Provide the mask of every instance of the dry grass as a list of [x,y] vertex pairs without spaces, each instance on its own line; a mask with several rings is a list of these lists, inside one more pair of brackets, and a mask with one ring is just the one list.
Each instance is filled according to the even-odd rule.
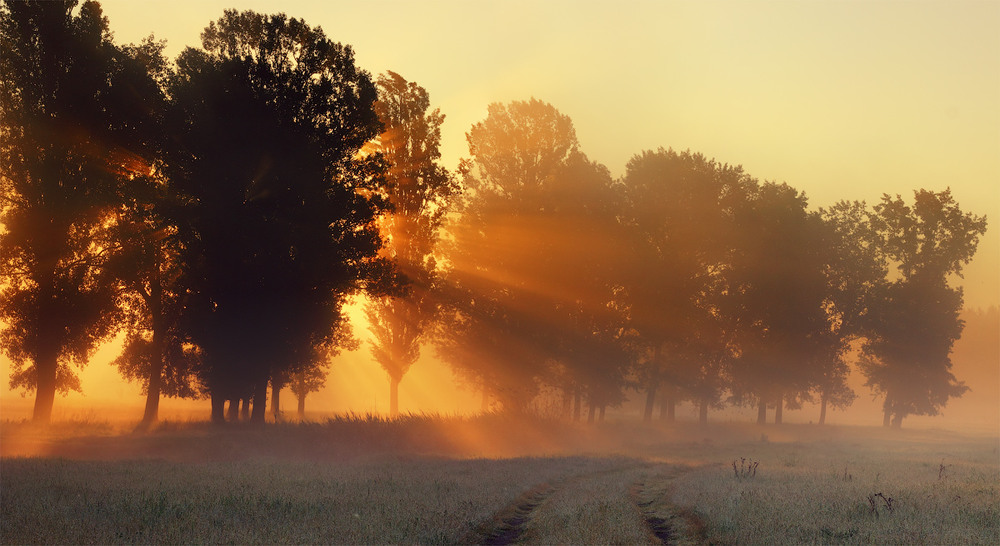
[[[865,543],[1000,544],[1000,442],[995,438],[974,438],[945,433],[795,426],[644,427],[634,424],[598,427],[574,427],[550,421],[523,421],[496,415],[478,419],[413,416],[397,421],[354,416],[317,424],[213,427],[205,424],[166,424],[151,433],[136,434],[101,423],[77,423],[38,429],[22,423],[0,423],[0,543],[456,543],[478,535],[525,492],[544,484],[552,485],[543,501],[531,509],[518,540],[534,543],[647,543],[654,540],[648,521],[666,521],[674,541],[730,544]],[[734,470],[731,462],[745,458],[759,463],[754,474]],[[874,512],[868,498],[882,492]],[[882,498],[894,499],[891,512]]]
[[740,446],[742,453],[760,463],[755,478],[736,477],[730,465],[705,467],[677,477],[671,484],[669,498],[673,504],[691,510],[707,523],[707,541],[720,544],[831,543],[893,544],[1000,544],[1000,464],[996,440],[977,440],[950,435],[908,434],[891,430],[886,437],[859,437],[845,441],[815,440],[810,442],[760,443]]

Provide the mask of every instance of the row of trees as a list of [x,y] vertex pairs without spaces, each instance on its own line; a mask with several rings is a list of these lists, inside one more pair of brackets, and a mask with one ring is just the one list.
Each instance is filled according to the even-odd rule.
[[379,254],[383,244],[378,222],[390,206],[383,195],[387,166],[383,157],[359,152],[384,129],[374,108],[376,88],[369,75],[355,66],[352,51],[299,20],[230,11],[204,31],[202,49],[186,48],[173,66],[162,57],[163,45],[150,39],[138,46],[116,46],[97,2],[61,2],[6,2],[0,15],[2,58],[0,170],[3,186],[3,347],[15,365],[11,385],[36,390],[34,419],[48,421],[55,391],[79,386],[69,363],[83,364],[97,345],[122,329],[127,331],[125,350],[118,362],[126,376],[141,379],[149,393],[144,422],[156,420],[159,395],[211,395],[213,420],[223,420],[224,403],[253,400],[252,420],[264,420],[267,386],[304,385],[316,377],[310,371],[342,347],[351,335],[342,306],[353,293],[390,294],[401,285],[391,261]]
[[[562,391],[565,412],[578,418],[583,400],[593,414],[623,400],[628,387],[646,390],[645,419],[650,420],[659,390],[669,417],[677,400],[695,401],[704,421],[710,408],[728,402],[757,405],[760,423],[771,406],[779,423],[783,408],[818,400],[824,423],[828,406],[847,407],[857,396],[847,385],[851,346],[859,346],[867,385],[884,398],[885,423],[899,426],[907,414],[935,414],[948,400],[968,389],[951,374],[950,351],[961,332],[961,291],[947,284],[972,257],[986,220],[961,211],[948,192],[916,191],[913,205],[888,195],[872,209],[859,202],[841,202],[826,210],[810,211],[804,195],[785,184],[760,183],[736,167],[721,165],[698,154],[658,150],[634,157],[621,180],[613,180],[605,167],[589,161],[579,150],[571,121],[548,104],[536,100],[491,106],[488,117],[467,133],[471,157],[459,166],[462,193],[444,227],[447,236],[435,253],[445,264],[437,276],[429,268],[418,296],[391,300],[410,303],[424,321],[437,314],[433,333],[415,319],[376,322],[374,354],[390,373],[392,401],[402,375],[418,354],[420,333],[429,333],[439,352],[467,382],[506,408],[528,408],[546,388]],[[409,339],[405,355],[394,360],[385,349],[396,339]],[[430,249],[435,236],[417,238]]]
[[883,397],[886,424],[900,425],[906,414],[934,414],[951,398],[967,390],[951,373],[950,349],[961,333],[962,292],[947,283],[973,256],[986,219],[962,212],[948,192],[916,191],[914,204],[888,195],[872,209],[860,202],[841,202],[828,209],[808,210],[805,196],[786,184],[761,183],[741,170],[689,152],[649,151],[633,157],[619,181],[580,153],[570,120],[548,105],[534,100],[491,106],[488,117],[468,133],[471,157],[460,169],[466,191],[460,213],[448,231],[455,237],[448,248],[450,301],[439,336],[442,355],[504,406],[526,407],[545,386],[562,391],[565,411],[579,418],[582,397],[594,413],[621,401],[628,386],[646,391],[644,418],[650,420],[659,393],[669,419],[678,400],[693,401],[706,421],[708,409],[727,402],[757,405],[759,422],[765,422],[769,406],[780,423],[783,409],[818,400],[823,423],[828,405],[847,407],[857,395],[847,386],[848,358],[853,343],[860,343],[861,369],[873,391]]
[[849,201],[821,211],[808,210],[805,195],[785,184],[761,183],[742,171],[696,154],[662,149],[634,156],[620,180],[581,153],[570,118],[540,100],[491,105],[487,117],[467,133],[470,155],[453,174],[439,164],[441,116],[423,88],[391,72],[375,80],[354,65],[352,51],[299,20],[230,10],[203,32],[201,49],[188,48],[171,64],[152,37],[138,46],[116,46],[96,2],[7,2],[0,12],[0,163],[3,349],[15,365],[11,385],[36,390],[35,420],[48,421],[56,389],[79,388],[70,364],[83,364],[98,344],[125,329],[125,349],[116,362],[126,377],[142,382],[148,395],[144,423],[155,421],[159,396],[211,396],[214,421],[252,408],[251,420],[263,421],[269,385],[274,409],[283,386],[300,398],[322,386],[331,356],[356,346],[343,306],[355,294],[366,294],[372,354],[390,378],[390,413],[398,413],[398,384],[428,343],[486,400],[508,409],[528,410],[544,392],[559,392],[565,412],[578,418],[585,402],[594,414],[622,402],[629,389],[645,390],[647,421],[656,399],[697,402],[704,421],[709,408],[728,402],[757,405],[761,422],[768,412],[818,398],[823,408],[851,404],[846,355],[857,341],[869,386],[884,397],[886,422],[898,425],[907,414],[932,414],[966,388],[950,374],[949,350],[961,332],[961,292],[946,283],[971,259],[986,220],[960,211],[948,192],[916,191],[914,204],[887,195],[875,208]]

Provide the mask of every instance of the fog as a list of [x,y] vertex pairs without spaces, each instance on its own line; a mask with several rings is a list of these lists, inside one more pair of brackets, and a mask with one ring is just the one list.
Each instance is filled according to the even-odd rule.
[[[930,145],[909,139],[913,122],[940,101],[914,81],[944,85],[940,95],[957,102],[967,89],[992,89],[997,71],[969,70],[960,83],[949,77],[961,59],[992,68],[993,53],[956,41],[925,69],[912,68],[927,46],[914,23],[862,34],[874,44],[910,43],[907,52],[845,43],[816,65],[807,52],[829,52],[824,38],[796,36],[802,52],[781,41],[746,45],[751,64],[720,64],[702,37],[685,30],[691,64],[718,68],[696,70],[650,59],[677,46],[623,27],[608,32],[635,37],[652,57],[633,55],[632,44],[608,46],[631,72],[602,92],[612,79],[569,63],[564,48],[509,49],[473,40],[461,54],[484,54],[466,79],[440,75],[441,48],[460,49],[445,33],[419,61],[398,55],[399,45],[379,32],[323,34],[332,12],[308,10],[312,21],[227,11],[200,44],[175,41],[191,29],[169,28],[169,48],[123,49],[112,30],[131,37],[138,24],[122,5],[109,1],[108,17],[78,31],[120,53],[125,72],[81,46],[68,48],[54,64],[80,70],[94,89],[70,92],[82,75],[59,69],[43,73],[13,53],[5,71],[2,218],[3,306],[0,419],[105,424],[124,431],[136,423],[246,420],[222,409],[253,406],[253,421],[319,421],[345,415],[525,416],[558,421],[569,429],[615,425],[773,423],[943,428],[993,434],[1000,428],[1000,238],[989,200],[996,164],[979,150],[996,101],[973,97],[985,115],[935,115],[921,131],[935,136]],[[880,50],[886,57],[866,70],[885,76],[887,88],[831,101],[868,81],[843,68]],[[4,46],[22,51],[68,40],[65,30],[31,27]],[[947,20],[945,35],[987,38],[971,11]],[[800,73],[803,66],[844,76],[844,89],[827,89]],[[38,118],[23,94],[58,79]],[[591,50],[587,24],[554,40]],[[874,155],[857,133],[865,125],[877,141],[899,143]],[[512,77],[517,59],[549,67],[529,78]],[[812,7],[775,20],[821,21],[826,8]],[[294,51],[247,28],[297,37]],[[516,28],[542,41],[549,19]],[[777,87],[744,73],[748,66],[780,77]],[[736,101],[729,77],[756,84]],[[317,63],[295,50],[324,51],[337,61]],[[307,388],[304,415],[298,416],[294,387]],[[9,26],[37,24],[9,14]],[[559,80],[594,83],[569,90]],[[482,19],[492,11],[480,6],[470,16]],[[964,147],[943,134],[964,134]],[[661,91],[663,108],[646,94]],[[60,165],[32,163],[37,155]]]

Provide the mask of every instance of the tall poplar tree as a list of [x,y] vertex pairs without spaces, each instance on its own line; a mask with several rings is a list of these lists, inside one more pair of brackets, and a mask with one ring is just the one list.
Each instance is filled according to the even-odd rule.
[[393,72],[388,72],[377,79],[378,99],[375,109],[384,126],[384,132],[365,148],[378,153],[389,163],[383,193],[393,210],[382,218],[382,228],[386,239],[385,254],[394,261],[407,282],[407,291],[401,295],[389,295],[373,299],[365,309],[372,337],[372,355],[390,377],[390,416],[398,416],[398,392],[400,382],[420,354],[420,345],[437,310],[437,302],[433,294],[438,275],[435,251],[441,225],[458,187],[440,163],[440,128],[445,118],[437,109],[430,110],[430,98],[425,89]]

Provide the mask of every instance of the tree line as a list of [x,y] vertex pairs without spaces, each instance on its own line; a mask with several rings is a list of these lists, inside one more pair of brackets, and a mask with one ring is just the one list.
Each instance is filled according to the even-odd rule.
[[468,131],[469,156],[451,173],[440,164],[441,115],[423,88],[392,71],[375,78],[355,65],[353,51],[297,18],[228,10],[203,31],[201,48],[188,47],[171,63],[154,37],[128,46],[116,46],[98,2],[5,2],[0,11],[0,252],[2,348],[13,363],[12,387],[36,391],[34,420],[49,421],[55,393],[80,387],[72,366],[83,365],[99,344],[124,331],[125,347],[115,363],[125,377],[143,384],[147,400],[143,424],[155,422],[160,396],[209,397],[213,422],[241,418],[264,422],[269,387],[273,411],[286,386],[298,397],[300,414],[307,394],[321,387],[332,356],[358,347],[343,306],[364,294],[373,356],[390,378],[390,414],[398,413],[398,386],[423,347],[432,347],[466,383],[483,392],[484,405],[525,412],[555,396],[567,418],[580,419],[585,404],[593,421],[635,389],[644,393],[646,421],[660,398],[668,417],[680,400],[697,403],[701,420],[722,404],[755,405],[759,422],[809,401],[820,401],[822,423],[828,406],[847,407],[857,395],[847,386],[848,356],[856,346],[867,385],[884,400],[885,424],[899,426],[907,415],[933,414],[968,388],[951,374],[950,349],[961,334],[962,291],[948,283],[973,256],[987,219],[961,211],[949,192],[915,191],[912,201],[888,194],[876,205],[846,201],[812,211],[803,193],[786,184],[759,181],[742,170],[689,151],[653,150],[634,155],[619,179],[580,151],[571,120],[551,105],[535,99],[490,105],[487,117]]

